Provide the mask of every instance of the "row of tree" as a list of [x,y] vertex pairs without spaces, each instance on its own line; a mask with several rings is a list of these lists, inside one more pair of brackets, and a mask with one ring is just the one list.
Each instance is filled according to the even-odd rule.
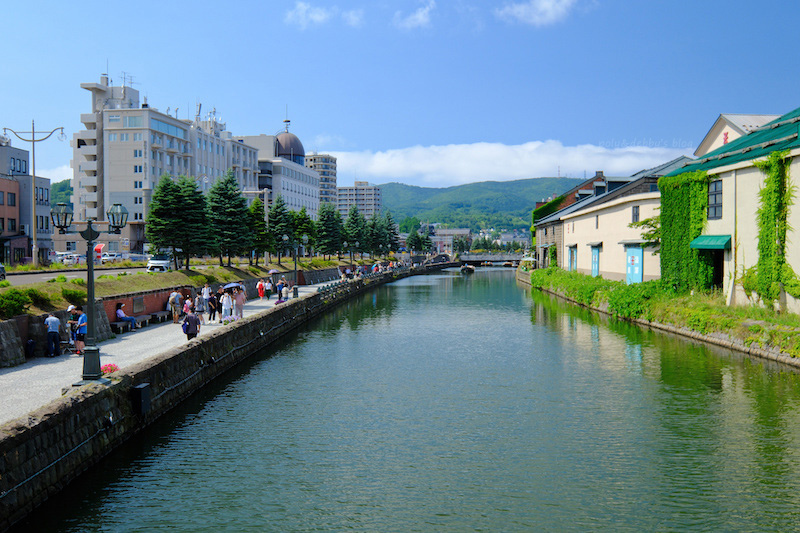
[[353,206],[344,221],[332,203],[320,204],[317,221],[312,220],[305,208],[298,212],[289,210],[279,194],[269,209],[268,223],[265,219],[264,203],[258,197],[248,206],[233,174],[230,170],[213,184],[207,195],[198,190],[194,179],[184,176],[175,179],[163,175],[153,193],[146,220],[146,238],[154,249],[171,250],[176,258],[183,257],[188,270],[190,257],[212,254],[219,257],[220,265],[224,265],[223,258],[227,255],[229,267],[233,256],[246,255],[257,264],[259,256],[265,253],[277,254],[279,264],[282,255],[303,244],[303,236],[307,237],[306,247],[328,256],[345,252],[379,254],[397,250],[399,242],[397,228],[389,212],[374,215],[367,219]]

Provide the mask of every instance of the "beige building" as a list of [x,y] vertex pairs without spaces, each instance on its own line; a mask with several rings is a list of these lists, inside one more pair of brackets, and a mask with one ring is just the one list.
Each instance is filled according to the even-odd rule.
[[565,269],[608,279],[633,283],[660,278],[660,257],[653,254],[654,248],[644,248],[640,229],[628,227],[630,223],[652,217],[658,214],[660,203],[660,194],[657,189],[650,191],[656,179],[643,179],[627,185],[610,194],[602,201],[563,216],[563,247],[560,252],[565,259]]
[[[139,91],[128,86],[110,86],[108,76],[102,75],[99,83],[80,84],[92,95],[91,112],[80,115],[85,129],[75,134],[72,141],[73,157],[72,199],[76,222],[91,218],[101,222],[105,221],[107,209],[119,202],[129,211],[129,227],[119,236],[101,235],[99,242],[107,245],[106,250],[121,252],[142,252],[144,244],[144,224],[153,190],[162,175],[179,176],[183,175],[195,178],[200,190],[207,191],[229,168],[233,171],[241,189],[253,188],[257,185],[258,161],[256,148],[233,140],[224,123],[217,120],[215,110],[202,120],[198,109],[194,120],[178,119],[178,110],[162,112],[139,100]],[[54,239],[57,251],[65,251],[76,244],[75,237],[55,234]]]
[[694,154],[697,157],[702,157],[711,152],[737,139],[778,118],[778,115],[736,114],[721,114],[699,145]]
[[319,199],[320,203],[327,202],[337,206],[337,158],[328,154],[320,154],[313,152],[305,156],[305,166],[317,172],[319,176],[319,195]]
[[366,218],[370,218],[376,214],[380,214],[382,207],[381,191],[379,187],[362,181],[355,181],[353,187],[338,187],[337,192],[337,207],[338,211],[343,218],[347,216],[352,206],[355,205],[360,213]]

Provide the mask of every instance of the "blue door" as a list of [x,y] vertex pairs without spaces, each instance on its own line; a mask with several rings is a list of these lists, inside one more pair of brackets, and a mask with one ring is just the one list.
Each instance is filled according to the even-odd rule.
[[591,264],[591,275],[595,277],[599,276],[599,258],[600,248],[596,246],[591,248],[592,253]]
[[572,246],[568,248],[568,271],[577,271],[577,247]]
[[627,284],[639,283],[643,281],[643,248],[639,246],[628,246],[626,249],[626,257],[627,271],[626,280]]

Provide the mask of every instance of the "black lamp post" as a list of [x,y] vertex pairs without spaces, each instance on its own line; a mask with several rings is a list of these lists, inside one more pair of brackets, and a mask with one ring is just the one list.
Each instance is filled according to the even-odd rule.
[[82,231],[68,231],[67,228],[73,224],[73,211],[66,203],[58,203],[51,211],[51,217],[53,225],[58,228],[60,234],[77,233],[87,241],[87,332],[84,353],[84,359],[82,381],[73,385],[78,386],[93,382],[110,383],[110,380],[102,378],[99,349],[95,344],[96,335],[95,322],[95,298],[94,275],[94,242],[102,233],[113,234],[120,234],[123,227],[127,224],[128,212],[126,208],[120,204],[114,204],[107,212],[110,230],[106,231],[99,231],[93,227],[93,219],[88,219],[86,229]]
[[[285,249],[290,247],[293,251],[294,257],[294,281],[295,287],[298,283],[297,270],[297,257],[300,243],[294,239],[291,239],[291,246],[290,243],[290,237],[285,234],[282,237]],[[302,243],[304,247],[307,245],[309,239],[308,236],[304,234],[302,238]]]

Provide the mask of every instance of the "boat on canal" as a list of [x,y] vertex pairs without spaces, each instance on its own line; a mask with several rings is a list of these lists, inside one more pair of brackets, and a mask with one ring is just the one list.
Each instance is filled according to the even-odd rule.
[[475,272],[475,267],[471,265],[465,263],[465,264],[461,266],[460,270],[462,274],[471,274]]

